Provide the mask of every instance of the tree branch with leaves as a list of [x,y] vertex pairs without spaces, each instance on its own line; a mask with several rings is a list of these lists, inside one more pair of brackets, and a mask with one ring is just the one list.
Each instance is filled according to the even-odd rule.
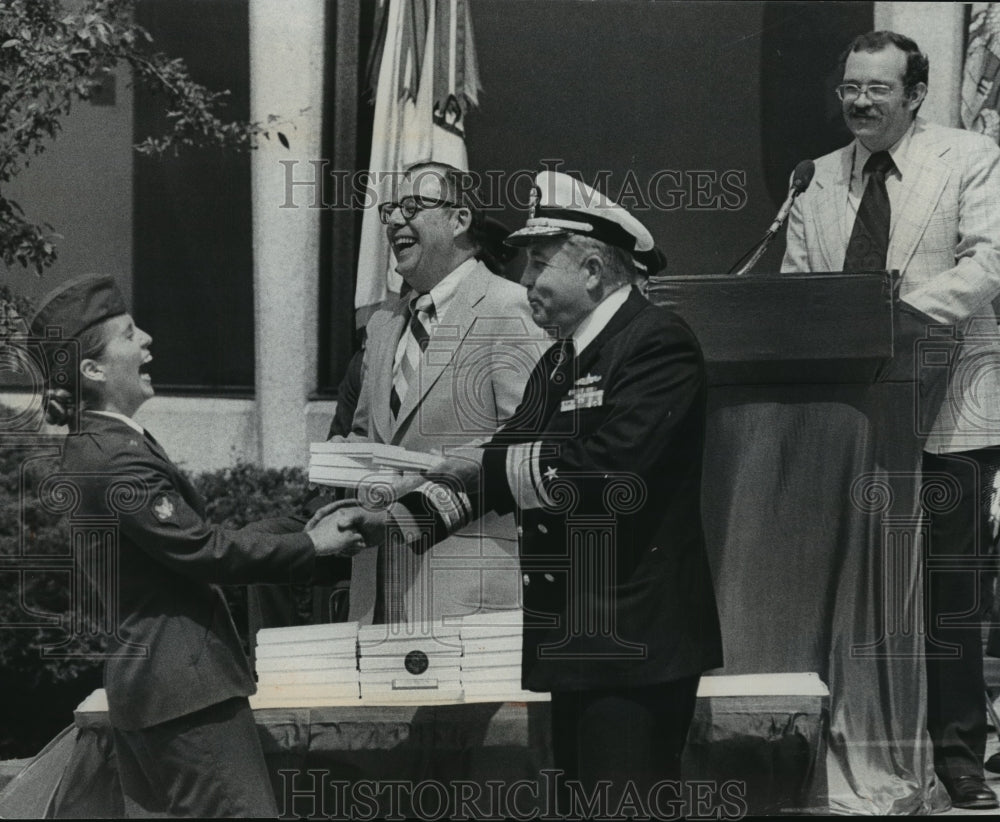
[[[89,100],[106,74],[123,64],[130,68],[135,82],[162,96],[168,127],[163,135],[147,136],[135,147],[140,153],[156,156],[194,146],[240,151],[255,147],[258,137],[266,137],[279,120],[272,114],[266,124],[226,120],[222,114],[228,91],[212,91],[193,81],[183,61],[153,51],[151,34],[133,21],[134,0],[86,0],[68,7],[58,0],[0,0],[0,257],[8,267],[18,263],[41,274],[57,257],[53,226],[31,222],[19,204],[5,195],[5,188],[60,132],[61,124],[75,102]],[[288,140],[279,131],[278,138],[285,146]]]

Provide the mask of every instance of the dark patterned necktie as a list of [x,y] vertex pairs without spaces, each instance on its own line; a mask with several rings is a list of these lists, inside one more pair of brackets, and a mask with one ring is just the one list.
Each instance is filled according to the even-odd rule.
[[896,167],[888,151],[881,151],[871,155],[865,164],[864,171],[869,177],[858,208],[856,218],[848,245],[843,266],[844,271],[867,271],[884,270],[886,266],[891,216],[891,208],[884,176]]

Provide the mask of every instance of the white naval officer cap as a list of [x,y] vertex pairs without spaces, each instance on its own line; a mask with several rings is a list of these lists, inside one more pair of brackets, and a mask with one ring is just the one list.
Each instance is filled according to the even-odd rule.
[[532,190],[528,218],[524,227],[511,234],[505,241],[508,245],[525,246],[542,239],[570,234],[582,234],[620,248],[631,254],[651,251],[654,246],[653,238],[647,229],[623,207],[598,190],[565,173],[546,170],[538,173]]

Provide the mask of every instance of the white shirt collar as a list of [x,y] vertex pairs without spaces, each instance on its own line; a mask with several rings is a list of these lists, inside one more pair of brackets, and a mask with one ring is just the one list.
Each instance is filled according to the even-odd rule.
[[628,299],[631,289],[631,285],[625,284],[603,299],[584,319],[573,333],[572,337],[576,355],[579,356],[582,352],[598,335],[606,326],[614,315]]
[[142,435],[145,435],[145,429],[137,423],[131,418],[118,412],[88,409],[88,413],[100,415],[119,420],[125,423]]
[[[915,119],[904,133],[888,151],[891,156],[901,179],[906,175],[908,163],[908,152],[916,122]],[[857,183],[862,182],[865,163],[873,153],[859,141],[855,139],[855,151],[852,175]]]
[[478,265],[476,258],[470,258],[457,267],[443,279],[433,287],[429,292],[434,304],[434,317],[439,323],[444,316],[448,307],[461,284],[464,280]]

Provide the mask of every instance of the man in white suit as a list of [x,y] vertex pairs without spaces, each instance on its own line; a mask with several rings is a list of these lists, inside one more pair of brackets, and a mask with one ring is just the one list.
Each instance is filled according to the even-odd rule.
[[[983,557],[990,549],[986,506],[978,502],[991,486],[1000,460],[1000,348],[993,302],[1000,294],[1000,148],[983,135],[931,124],[916,116],[927,92],[928,62],[912,39],[890,32],[875,32],[857,37],[845,53],[843,84],[838,87],[845,119],[856,139],[849,145],[817,160],[811,188],[798,199],[790,215],[783,270],[801,272],[883,267],[901,272],[900,299],[928,317],[928,323],[952,326],[961,342],[951,367],[945,401],[928,435],[923,456],[923,473],[947,480],[958,493],[952,512],[930,515],[929,553],[935,556]],[[996,808],[998,799],[982,778],[986,733],[980,629],[974,614],[980,606],[976,574],[953,571],[929,575],[927,614],[928,729],[934,745],[935,767],[957,808]],[[960,648],[959,658],[942,658],[943,645]],[[969,614],[962,625],[941,625],[938,618],[949,614],[952,624]],[[899,424],[913,425],[914,415]]]
[[[380,214],[397,262],[397,270],[409,288],[404,295],[383,305],[369,320],[360,395],[349,438],[402,446],[411,450],[436,453],[491,436],[514,412],[545,341],[533,323],[524,288],[492,273],[477,257],[483,225],[462,171],[440,164],[422,164],[407,170],[391,200],[380,203]],[[367,622],[417,622],[520,607],[516,533],[513,517],[490,514],[420,555],[400,545],[361,553],[352,569],[349,618]]]

